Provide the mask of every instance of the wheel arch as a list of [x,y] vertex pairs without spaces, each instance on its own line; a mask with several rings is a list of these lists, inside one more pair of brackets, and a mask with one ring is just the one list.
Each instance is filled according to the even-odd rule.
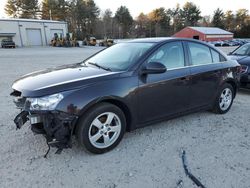
[[234,91],[234,98],[235,98],[238,88],[238,86],[235,80],[231,79],[228,79],[224,82],[229,84],[233,87]]
[[[120,108],[123,112],[125,116],[126,120],[126,131],[131,131],[132,129],[132,114],[130,110],[126,104],[122,101],[116,98],[112,97],[113,98],[107,97],[103,97],[105,98],[100,98],[93,101],[87,104],[81,111],[79,115],[81,117],[85,115],[83,114],[87,114],[86,113],[97,105],[101,103],[109,103],[114,105]],[[76,124],[78,123],[77,121]]]

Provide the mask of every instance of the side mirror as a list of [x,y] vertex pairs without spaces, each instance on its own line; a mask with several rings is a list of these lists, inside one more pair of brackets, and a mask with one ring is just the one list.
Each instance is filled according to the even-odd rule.
[[166,68],[162,63],[156,62],[151,62],[147,64],[146,64],[141,71],[142,76],[144,74],[158,74],[166,72],[167,69]]

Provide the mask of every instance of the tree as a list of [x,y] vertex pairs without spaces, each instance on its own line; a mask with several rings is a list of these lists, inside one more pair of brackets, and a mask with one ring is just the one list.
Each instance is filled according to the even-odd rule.
[[94,32],[96,21],[100,13],[100,12],[99,8],[98,8],[93,0],[85,0],[86,6],[86,17],[85,22],[87,30],[87,33],[91,35],[95,34],[94,33]]
[[211,25],[211,21],[209,20],[211,20],[210,16],[203,16],[199,24],[199,26],[205,27],[209,27]]
[[74,33],[77,38],[79,39],[83,39],[90,36],[95,34],[95,28],[96,24],[99,14],[99,9],[95,4],[93,0],[74,0],[69,3],[68,2],[69,9],[69,13],[66,19],[68,21],[69,25],[69,31]]
[[22,0],[21,3],[21,11],[20,18],[37,18],[37,17],[39,10],[38,0]]
[[5,6],[5,11],[9,16],[17,18],[37,18],[39,10],[38,1],[39,0],[8,0]]
[[200,16],[201,12],[199,8],[193,3],[191,2],[187,2],[187,4],[186,2],[180,12],[181,16],[181,17],[183,21],[184,26],[196,26],[198,22],[202,17]]
[[70,16],[68,20],[69,20],[69,31],[74,33],[78,39],[82,39],[83,40],[86,36],[86,26],[85,22],[86,18],[86,4],[84,0],[73,0],[69,6],[70,7],[69,12]]
[[115,19],[117,22],[119,26],[119,38],[123,38],[127,37],[130,30],[133,23],[133,19],[127,7],[126,6],[122,6],[118,8],[115,15]]
[[181,13],[181,9],[179,4],[177,4],[175,8],[169,10],[170,15],[172,19],[172,25],[173,33],[177,33],[175,32],[179,31],[184,28],[184,25]]
[[232,31],[233,32],[235,28],[235,17],[232,11],[230,10],[228,10],[227,12],[226,10],[224,22],[225,24],[225,29],[229,31]]
[[154,26],[155,32],[155,36],[165,36],[170,25],[170,18],[167,13],[165,9],[162,7],[157,9],[156,9],[149,13],[149,16],[148,14],[149,19]]
[[69,5],[68,1],[64,0],[43,0],[42,3],[42,19],[50,19],[54,20],[67,21],[68,14],[69,10]]
[[135,26],[136,32],[136,37],[145,37],[150,36],[150,21],[148,17],[148,16],[143,13],[140,13],[138,17],[137,17],[135,21],[136,23],[136,28]]
[[110,9],[106,9],[103,15],[102,19],[103,23],[104,37],[114,37],[112,36],[113,34],[113,19],[112,14],[113,14],[111,10]]
[[223,30],[225,26],[224,23],[224,19],[225,19],[224,15],[223,10],[222,10],[218,8],[218,9],[215,10],[214,13],[212,21],[212,25],[215,27],[223,28]]
[[236,22],[236,26],[235,35],[237,37],[250,37],[250,32],[249,34],[250,26],[250,15],[248,14],[248,10],[246,9],[239,9],[238,11],[237,9],[236,15],[236,19],[235,17]]
[[20,4],[20,0],[8,0],[6,4],[4,9],[7,15],[11,17],[15,18],[19,17],[20,7],[21,9]]
[[243,25],[244,26],[246,23],[246,21],[249,16],[248,14],[248,10],[246,9],[239,9],[238,11],[237,9],[236,16],[236,24],[238,29],[241,29]]

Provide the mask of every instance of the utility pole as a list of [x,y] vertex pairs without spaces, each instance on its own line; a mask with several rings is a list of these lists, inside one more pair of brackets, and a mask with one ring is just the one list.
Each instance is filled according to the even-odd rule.
[[51,9],[49,10],[50,20],[52,20],[52,16],[51,11],[52,13]]

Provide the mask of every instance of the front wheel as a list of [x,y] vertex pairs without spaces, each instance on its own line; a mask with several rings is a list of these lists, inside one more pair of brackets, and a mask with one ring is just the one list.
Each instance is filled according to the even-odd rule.
[[231,84],[225,83],[227,84],[224,84],[217,96],[215,102],[213,111],[216,113],[220,114],[224,114],[228,112],[230,109],[232,105],[234,97],[234,90]]
[[112,149],[118,145],[122,138],[125,132],[126,128],[126,120],[124,114],[121,109],[114,105],[107,103],[102,103],[97,105],[87,112],[80,120],[77,125],[76,129],[76,133],[77,139],[80,145],[86,148],[89,152],[99,154],[106,152]]

